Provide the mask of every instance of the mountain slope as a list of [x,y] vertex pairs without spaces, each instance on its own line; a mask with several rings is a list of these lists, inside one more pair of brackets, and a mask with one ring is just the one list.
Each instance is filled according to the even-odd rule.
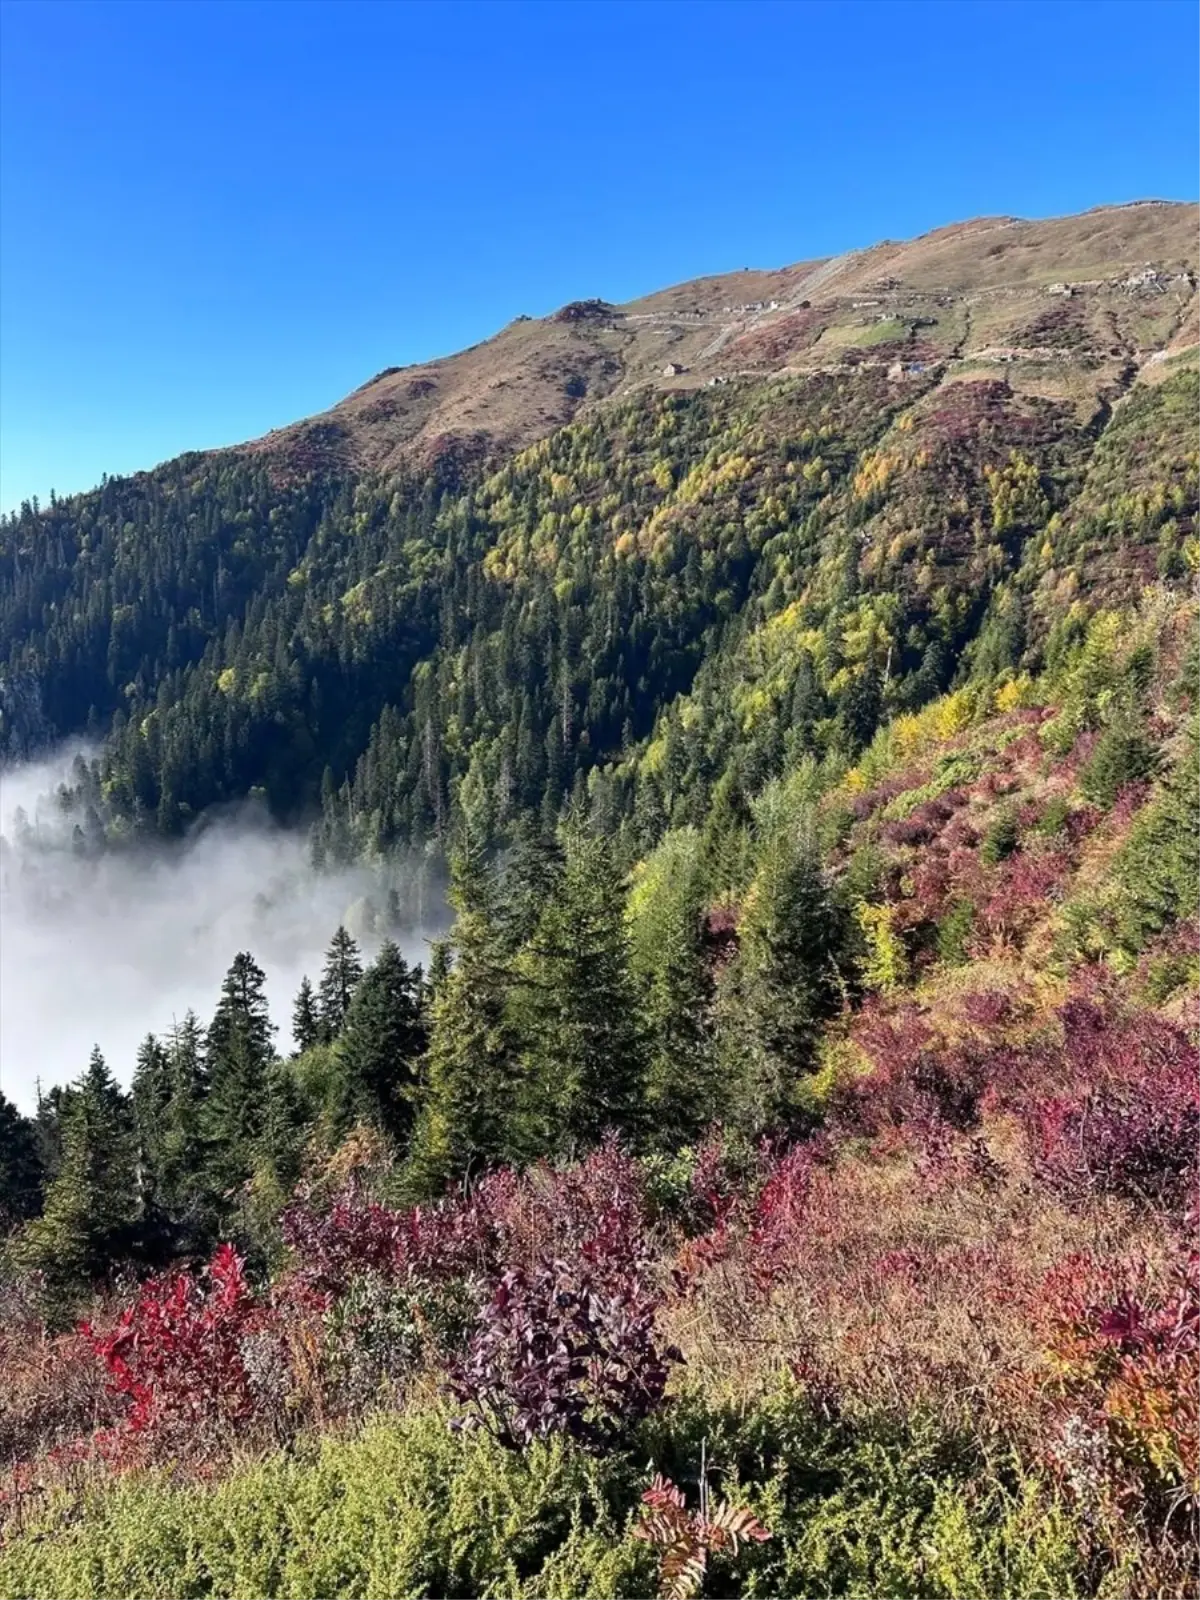
[[[642,387],[686,388],[735,374],[804,371],[865,361],[947,363],[947,373],[999,368],[1031,391],[1091,399],[1164,347],[1194,313],[1196,206],[1144,203],[1043,222],[994,217],[941,229],[906,243],[885,242],[865,250],[772,271],[751,270],[695,280],[619,306],[600,301],[578,302],[541,319],[519,318],[491,339],[445,359],[382,373],[324,414],[270,434],[250,447],[294,468],[317,465],[389,470],[407,462],[470,458],[521,447],[562,425],[589,403]],[[1069,297],[1049,291],[1062,282],[1073,286]]]
[[750,794],[801,752],[844,760],[884,722],[963,678],[1036,671],[1089,607],[1128,602],[1148,579],[1185,583],[1196,521],[1193,207],[1146,204],[1047,223],[986,220],[796,268],[699,280],[621,308],[586,301],[437,364],[382,376],[326,415],[239,450],[196,456],[8,520],[0,530],[0,738],[9,751],[85,729],[109,739],[105,756],[78,796],[113,828],[179,828],[206,806],[261,790],[280,817],[323,813],[320,848],[338,854],[445,838],[463,815],[497,838],[534,815],[549,826],[574,797],[640,851],[668,821],[700,820],[723,782]]

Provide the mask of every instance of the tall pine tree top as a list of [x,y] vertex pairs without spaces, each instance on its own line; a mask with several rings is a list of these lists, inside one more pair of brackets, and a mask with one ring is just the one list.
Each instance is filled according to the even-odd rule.
[[363,974],[363,966],[358,945],[343,926],[339,926],[332,939],[327,953],[319,987],[319,1014],[323,1033],[326,1039],[336,1039],[344,1027],[354,992]]

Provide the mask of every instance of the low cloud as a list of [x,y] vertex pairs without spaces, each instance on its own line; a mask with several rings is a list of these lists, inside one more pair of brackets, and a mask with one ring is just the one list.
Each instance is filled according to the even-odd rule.
[[224,975],[237,951],[250,950],[267,974],[269,999],[281,1049],[289,1046],[292,999],[305,972],[316,982],[330,935],[344,921],[369,954],[389,931],[411,961],[427,961],[428,945],[420,930],[441,926],[442,907],[423,903],[412,873],[388,883],[366,868],[316,873],[310,865],[305,834],[276,829],[262,813],[246,809],[208,819],[179,843],[146,842],[118,851],[89,852],[54,796],[83,748],[72,744],[48,758],[0,771],[0,1088],[25,1111],[34,1108],[37,1082],[45,1088],[77,1078],[98,1043],[116,1076],[128,1085],[139,1043],[147,1032],[164,1032],[191,1007],[207,1025]]

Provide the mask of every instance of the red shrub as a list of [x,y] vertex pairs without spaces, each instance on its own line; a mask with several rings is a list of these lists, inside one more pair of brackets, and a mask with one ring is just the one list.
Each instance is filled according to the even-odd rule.
[[199,1276],[186,1271],[151,1279],[142,1285],[135,1302],[121,1313],[114,1328],[101,1334],[86,1322],[80,1328],[108,1369],[112,1387],[131,1402],[126,1424],[136,1434],[171,1423],[189,1427],[245,1421],[256,1409],[257,1397],[244,1357],[247,1338],[264,1325],[264,1311],[246,1283],[243,1260],[229,1244],[223,1244]]
[[866,1009],[854,1031],[854,1040],[867,1054],[875,1067],[872,1074],[841,1083],[830,1100],[833,1124],[853,1132],[877,1135],[909,1125],[921,1127],[939,1123],[960,1131],[975,1127],[983,1094],[998,1076],[1007,1082],[1013,1074],[1012,1052],[1006,1047],[966,1040],[951,1049],[941,1045],[915,1008],[905,1007],[889,1015]]
[[472,1199],[488,1213],[497,1236],[497,1260],[505,1266],[535,1267],[544,1260],[582,1257],[599,1276],[636,1270],[651,1254],[643,1170],[613,1136],[608,1138],[582,1161],[564,1169],[540,1162],[516,1180],[508,1173],[493,1174],[480,1185]]
[[831,1153],[827,1140],[820,1136],[790,1148],[775,1162],[767,1177],[752,1213],[746,1246],[754,1282],[764,1292],[768,1291],[781,1271],[794,1268],[802,1258],[809,1222],[809,1209],[815,1180],[820,1170],[829,1166]]
[[1070,862],[1066,852],[1058,850],[1028,852],[1021,850],[1009,858],[996,871],[990,896],[985,900],[980,913],[980,927],[994,936],[1017,939],[1045,914],[1047,904],[1057,898],[1060,885],[1070,869]]
[[371,1200],[353,1180],[334,1200],[328,1211],[318,1212],[303,1196],[286,1208],[281,1217],[282,1235],[296,1262],[292,1283],[325,1307],[344,1292],[355,1278],[370,1272],[389,1282],[408,1277],[434,1282],[494,1270],[499,1242],[495,1225],[477,1198],[446,1200],[428,1208],[396,1211]]
[[1173,1069],[1131,1082],[1110,1084],[1075,1098],[1054,1098],[1035,1103],[1024,1113],[1034,1167],[1044,1182],[1068,1202],[1079,1204],[1098,1194],[1180,1208],[1196,1180],[1198,1142],[1200,1138],[1200,1090],[1193,1063],[1176,1063]]
[[963,997],[960,1003],[960,1009],[965,1019],[975,1026],[985,1029],[995,1029],[1010,1021],[1014,1010],[1012,998],[1005,990],[981,990]]

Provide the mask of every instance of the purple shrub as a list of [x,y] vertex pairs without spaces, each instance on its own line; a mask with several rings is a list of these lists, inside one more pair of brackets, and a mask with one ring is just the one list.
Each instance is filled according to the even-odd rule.
[[484,1426],[507,1448],[521,1448],[535,1439],[561,1432],[592,1448],[605,1448],[663,1403],[671,1364],[683,1359],[674,1347],[659,1348],[654,1325],[659,1302],[631,1274],[601,1287],[589,1270],[555,1260],[530,1271],[513,1269],[503,1275],[481,1316],[465,1358],[453,1368],[450,1387],[466,1411],[460,1426]]

